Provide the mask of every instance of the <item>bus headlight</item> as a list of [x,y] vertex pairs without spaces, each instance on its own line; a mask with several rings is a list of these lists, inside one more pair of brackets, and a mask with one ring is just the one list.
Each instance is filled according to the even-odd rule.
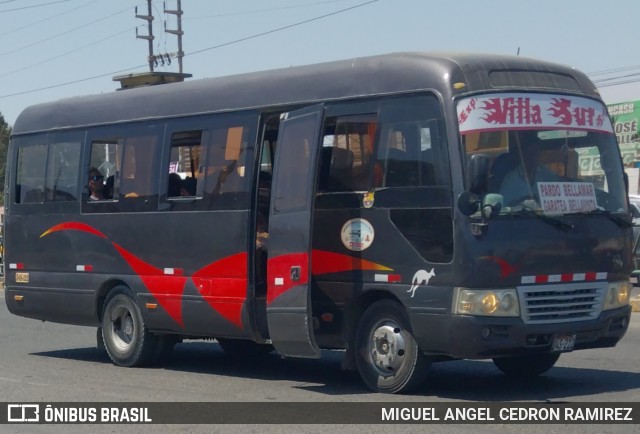
[[519,308],[515,289],[487,290],[481,290],[461,288],[455,288],[452,309],[453,314],[505,317],[515,317],[519,316]]
[[605,300],[603,310],[608,310],[617,308],[625,306],[629,304],[630,297],[631,291],[631,283],[627,281],[623,281],[621,282],[613,282],[608,285],[607,295],[606,293]]

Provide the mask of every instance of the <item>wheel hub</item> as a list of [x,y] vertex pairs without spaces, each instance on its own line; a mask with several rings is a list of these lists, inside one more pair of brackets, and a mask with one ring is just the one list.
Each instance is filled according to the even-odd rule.
[[130,347],[134,338],[135,330],[135,326],[132,315],[127,308],[123,306],[119,306],[113,313],[111,322],[112,326],[113,344],[121,351],[127,351]]
[[399,326],[393,323],[385,323],[374,329],[370,343],[370,354],[373,364],[379,371],[381,375],[388,376],[394,374],[402,365],[406,348],[406,343]]

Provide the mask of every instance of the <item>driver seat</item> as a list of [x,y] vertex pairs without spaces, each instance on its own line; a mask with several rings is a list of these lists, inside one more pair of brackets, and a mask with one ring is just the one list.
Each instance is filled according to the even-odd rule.
[[498,156],[494,161],[490,169],[488,187],[488,191],[494,193],[499,193],[503,181],[506,175],[518,165],[518,161],[514,152],[507,152]]

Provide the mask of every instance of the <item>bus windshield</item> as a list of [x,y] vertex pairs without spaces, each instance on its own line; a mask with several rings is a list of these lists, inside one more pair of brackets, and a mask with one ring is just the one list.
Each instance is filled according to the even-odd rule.
[[467,161],[477,154],[484,154],[490,161],[485,201],[491,203],[501,215],[533,210],[543,214],[560,215],[598,212],[627,213],[622,163],[618,147],[606,109],[601,103],[585,98],[561,95],[519,93],[486,95],[460,100],[457,107],[461,138]]

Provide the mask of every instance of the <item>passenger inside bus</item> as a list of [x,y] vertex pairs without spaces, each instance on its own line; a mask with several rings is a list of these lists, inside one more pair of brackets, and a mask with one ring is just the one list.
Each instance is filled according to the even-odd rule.
[[536,132],[521,132],[515,146],[510,146],[510,153],[514,153],[515,166],[505,175],[500,187],[499,191],[503,198],[503,203],[509,206],[517,205],[527,199],[534,199],[537,195],[537,183],[542,182],[548,182],[560,180],[558,176],[540,161],[541,151],[541,144]]
[[105,200],[104,189],[104,176],[100,173],[98,169],[92,167],[89,171],[89,176],[88,189],[90,194],[89,199],[91,201]]
[[181,177],[176,173],[170,173],[168,177],[168,188],[167,197],[173,197],[192,196],[183,185],[184,183]]

